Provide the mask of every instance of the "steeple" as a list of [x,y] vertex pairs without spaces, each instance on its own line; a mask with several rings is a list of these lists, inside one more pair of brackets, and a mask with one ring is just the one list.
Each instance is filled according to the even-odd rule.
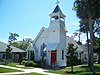
[[57,3],[55,4],[57,4],[55,8],[51,14],[50,15],[50,22],[49,29],[55,29],[53,30],[57,29],[55,30],[59,29],[58,30],[60,29],[66,31],[65,24],[65,16],[62,12],[58,4],[58,0],[57,1]]
[[57,5],[52,13],[54,13],[61,12],[62,13],[60,9],[59,6],[60,5]]
[[[50,54],[52,55],[48,54],[51,56],[47,59],[50,60],[51,63],[53,58],[55,63],[56,61],[56,63],[59,67],[62,66],[66,66],[66,33],[65,20],[65,16],[62,12],[58,4],[58,0],[57,1],[56,6],[52,13],[50,15],[50,24],[48,28],[48,40],[47,38],[48,42],[47,40],[48,44],[47,47],[48,51],[51,51],[51,53],[55,51],[56,54],[54,55]],[[52,63],[51,64],[52,66]]]
[[65,17],[65,16],[62,12],[58,4],[57,4],[55,8],[51,14],[50,13],[50,17],[56,19],[54,20],[62,18],[63,20]]

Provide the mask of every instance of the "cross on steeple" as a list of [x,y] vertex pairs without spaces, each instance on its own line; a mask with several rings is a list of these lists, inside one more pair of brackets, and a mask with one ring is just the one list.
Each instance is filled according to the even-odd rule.
[[56,4],[58,5],[60,2],[57,0]]

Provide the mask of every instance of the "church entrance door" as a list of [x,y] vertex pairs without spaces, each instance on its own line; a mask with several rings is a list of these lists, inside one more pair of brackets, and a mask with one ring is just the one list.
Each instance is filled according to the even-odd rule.
[[56,61],[57,51],[55,50],[53,51],[51,51],[51,65],[56,63]]

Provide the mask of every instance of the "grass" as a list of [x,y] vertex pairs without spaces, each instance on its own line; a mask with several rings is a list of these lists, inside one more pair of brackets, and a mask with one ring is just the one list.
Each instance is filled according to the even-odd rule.
[[12,69],[0,67],[0,73],[4,73],[11,72],[21,72],[23,71]]
[[[4,73],[15,72],[21,72],[23,71],[13,69],[5,68],[0,67],[0,73]],[[17,67],[19,66],[15,66],[19,64],[17,63],[12,62],[8,64],[3,64],[6,66]],[[20,74],[17,75],[44,75],[46,74],[42,74],[33,72],[32,73]],[[29,68],[25,67],[23,67],[27,69]]]
[[90,72],[88,66],[87,65],[75,66],[74,67],[74,72],[69,71],[71,70],[70,67],[64,68],[65,69],[53,70],[49,70],[48,72],[60,74],[67,75],[100,75],[100,64],[95,64],[94,68],[95,72],[95,73]]
[[11,62],[7,64],[4,64],[4,65],[13,67],[17,67],[18,63]]
[[[70,72],[71,68],[70,70],[70,67],[64,68],[65,69],[53,70],[46,71],[48,72],[60,74],[67,75],[100,75],[100,64],[94,64],[94,67],[95,73],[90,72],[88,66],[87,65],[75,66],[74,67],[74,72]],[[19,64],[17,63],[10,63],[5,65],[8,65],[6,66],[19,67],[15,65]],[[41,74],[36,73],[32,72],[34,73],[22,74],[18,74],[21,75],[34,75],[32,74],[37,75],[43,75]],[[7,70],[7,72],[13,72],[15,71],[11,71]],[[0,67],[0,73],[2,71]],[[6,71],[4,70],[3,70],[4,72]]]
[[2,65],[9,66],[18,68],[29,69],[32,67],[21,67],[16,65],[19,65],[19,63],[11,62],[7,64],[4,64]]

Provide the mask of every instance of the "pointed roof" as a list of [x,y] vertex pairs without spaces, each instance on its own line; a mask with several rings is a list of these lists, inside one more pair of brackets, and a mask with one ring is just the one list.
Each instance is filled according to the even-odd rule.
[[57,5],[54,10],[50,15],[50,16],[54,18],[59,15],[61,18],[64,18],[65,16],[62,12],[59,6],[60,5]]
[[57,5],[54,10],[53,13],[61,12],[62,13],[59,7],[59,5]]

